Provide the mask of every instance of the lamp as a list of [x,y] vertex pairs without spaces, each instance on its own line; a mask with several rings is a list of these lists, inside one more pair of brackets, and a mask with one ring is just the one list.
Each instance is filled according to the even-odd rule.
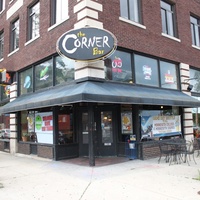
[[188,83],[190,80],[197,80],[199,78],[187,78],[189,79],[185,79],[183,84],[188,84],[187,91],[189,91],[189,92],[193,89],[193,85]]
[[193,85],[189,84],[187,88],[187,89],[189,92],[193,89]]

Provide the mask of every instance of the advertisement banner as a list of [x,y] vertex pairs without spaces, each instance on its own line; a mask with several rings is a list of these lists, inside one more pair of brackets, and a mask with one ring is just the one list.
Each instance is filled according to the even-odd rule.
[[35,116],[35,131],[37,135],[37,139],[39,143],[44,143],[53,144],[53,117],[52,112],[45,112],[43,113],[37,113]]
[[180,135],[181,133],[181,120],[180,115],[176,115],[178,116],[143,116],[141,117],[141,121],[142,137],[162,137],[169,136]]

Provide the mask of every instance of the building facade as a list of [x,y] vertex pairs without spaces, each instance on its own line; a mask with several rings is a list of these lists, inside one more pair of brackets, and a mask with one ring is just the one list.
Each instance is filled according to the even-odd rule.
[[[136,158],[145,158],[145,155],[154,155],[155,148],[151,146],[147,148],[150,141],[173,137],[186,137],[192,140],[194,126],[198,128],[199,85],[200,64],[199,66],[200,46],[199,35],[200,1],[194,0],[189,1],[181,0],[154,0],[150,2],[145,0],[53,0],[46,1],[18,0],[0,0],[0,69],[6,69],[6,79],[1,87],[1,100],[0,117],[1,128],[10,128],[9,148],[11,153],[33,154],[40,156],[57,160],[82,156],[89,156],[91,165],[95,165],[95,156],[126,156],[126,145],[130,142],[136,142]],[[110,55],[97,60],[84,60],[84,54],[78,55],[75,60],[60,56],[57,51],[57,41],[65,33],[73,29],[91,28],[108,31],[114,35],[117,40],[117,49]],[[81,30],[73,43],[75,47],[82,46],[87,47],[91,44],[79,40],[86,36]],[[0,142],[0,149],[4,151],[8,141],[3,138]],[[95,53],[102,54],[101,46],[96,40]],[[29,138],[24,140],[25,136]]]

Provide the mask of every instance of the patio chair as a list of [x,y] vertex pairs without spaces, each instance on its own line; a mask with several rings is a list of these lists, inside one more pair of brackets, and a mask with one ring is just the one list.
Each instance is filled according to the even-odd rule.
[[185,159],[184,163],[185,162],[187,161],[188,165],[190,165],[189,163],[189,159],[191,162],[191,157],[192,155],[195,164],[197,164],[195,160],[194,153],[195,152],[194,141],[186,141],[186,144],[185,148],[182,148],[181,153],[183,156],[184,154]]
[[159,160],[158,158],[158,163],[160,163],[161,157],[164,156],[165,156],[166,163],[167,162],[169,162],[171,157],[173,154],[173,150],[170,148],[168,147],[170,146],[162,143],[159,143],[160,155]]
[[196,150],[198,150],[197,157],[200,155],[200,138],[196,138],[195,140],[196,146]]

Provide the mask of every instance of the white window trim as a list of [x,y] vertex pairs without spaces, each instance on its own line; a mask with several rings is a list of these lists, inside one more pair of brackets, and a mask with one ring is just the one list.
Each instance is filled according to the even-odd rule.
[[192,45],[193,48],[200,50],[200,47],[195,45]]
[[25,46],[31,43],[40,37],[40,35],[37,36],[26,42],[24,46]]
[[8,57],[12,55],[18,51],[19,51],[19,48],[16,49],[10,53],[9,52]]
[[181,42],[181,40],[177,38],[164,33],[162,33],[162,36],[166,37],[175,41],[180,42]]
[[133,25],[143,29],[146,29],[146,26],[143,25],[138,23],[131,20],[125,19],[127,18],[119,17],[119,21],[120,19],[122,21]]
[[63,23],[69,19],[69,15],[67,18],[63,20],[58,23],[55,24],[48,28],[48,32],[49,31],[55,28]]

